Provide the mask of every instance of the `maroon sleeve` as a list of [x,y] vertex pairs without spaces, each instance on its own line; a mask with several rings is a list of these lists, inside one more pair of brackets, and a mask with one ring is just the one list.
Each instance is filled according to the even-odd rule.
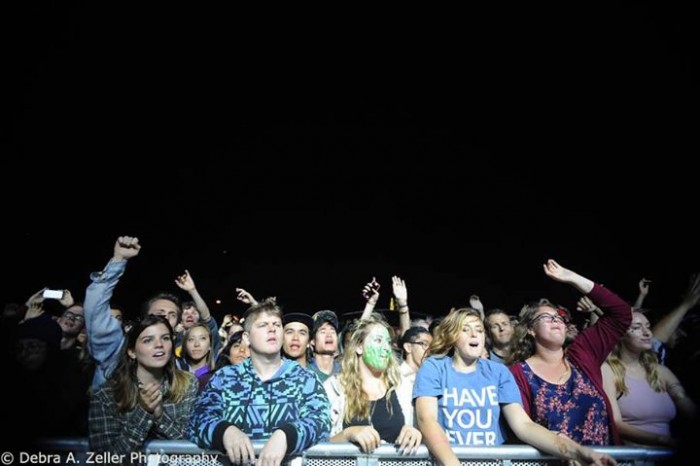
[[615,294],[601,285],[595,284],[588,297],[603,310],[604,315],[593,325],[581,332],[567,350],[570,354],[575,353],[578,357],[591,360],[591,362],[599,365],[603,363],[609,354],[631,324],[632,316],[631,306]]

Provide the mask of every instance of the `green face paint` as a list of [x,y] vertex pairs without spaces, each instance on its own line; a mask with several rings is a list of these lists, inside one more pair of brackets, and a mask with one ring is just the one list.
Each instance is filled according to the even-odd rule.
[[368,367],[374,370],[382,370],[386,369],[392,356],[392,350],[390,344],[390,338],[388,330],[385,327],[377,325],[370,332],[366,338],[363,347],[362,359]]

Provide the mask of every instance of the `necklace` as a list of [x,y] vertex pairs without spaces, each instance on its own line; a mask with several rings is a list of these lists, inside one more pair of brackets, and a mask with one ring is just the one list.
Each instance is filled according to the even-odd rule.
[[557,381],[557,383],[561,383],[566,377],[570,372],[570,368],[565,358],[564,357],[563,362],[565,369],[564,371]]

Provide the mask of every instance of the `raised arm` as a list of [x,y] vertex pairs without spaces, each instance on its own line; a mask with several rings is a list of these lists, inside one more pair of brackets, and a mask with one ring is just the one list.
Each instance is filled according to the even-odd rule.
[[392,276],[392,290],[398,307],[399,319],[399,338],[410,328],[410,317],[408,303],[408,294],[405,282],[399,276]]
[[484,305],[481,301],[478,295],[471,295],[469,299],[469,306],[473,309],[479,311],[482,322],[486,321],[485,320],[485,314]]
[[663,343],[667,343],[680,324],[687,313],[700,302],[700,274],[694,274],[690,279],[690,283],[682,300],[678,305],[656,323],[652,329],[654,336]]
[[572,285],[582,293],[587,294],[594,288],[594,282],[570,270],[563,267],[551,258],[543,265],[545,274],[554,280]]
[[187,292],[191,297],[200,315],[200,320],[206,324],[212,317],[210,310],[198,291],[191,275],[187,269],[184,274],[177,277],[175,280],[176,285],[181,289]]
[[127,261],[138,255],[141,248],[138,237],[120,236],[114,244],[113,256],[101,272],[91,274],[92,283],[87,287],[84,305],[86,331],[88,338],[88,348],[97,365],[93,382],[93,388],[98,387],[109,376],[116,366],[119,358],[119,351],[124,341],[124,337],[120,322],[110,314],[110,302],[114,289],[125,270]]
[[642,278],[638,284],[639,292],[637,297],[633,306],[636,309],[641,309],[644,301],[647,296],[649,292],[649,285],[652,281]]
[[251,305],[255,305],[258,303],[257,302],[251,293],[247,292],[245,289],[239,288],[235,288],[237,294],[235,298],[239,301],[250,306]]

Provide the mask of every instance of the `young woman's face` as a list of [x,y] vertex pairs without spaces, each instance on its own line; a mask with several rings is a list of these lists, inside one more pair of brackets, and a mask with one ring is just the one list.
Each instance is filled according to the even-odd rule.
[[189,332],[187,339],[184,344],[186,352],[191,359],[195,361],[199,361],[206,357],[211,349],[211,342],[209,330],[202,327],[196,327]]
[[381,325],[374,325],[370,330],[363,342],[362,348],[357,350],[361,355],[364,362],[371,370],[384,371],[388,366],[393,353],[391,346],[391,338],[387,329]]
[[229,349],[229,359],[233,365],[238,364],[243,361],[250,356],[249,347],[241,340],[241,341],[237,343],[233,343]]
[[138,364],[148,369],[157,369],[165,367],[168,363],[171,357],[173,344],[169,331],[165,324],[159,323],[145,328],[137,338],[134,349],[129,349],[128,354],[138,362]]
[[537,341],[543,343],[550,342],[553,344],[559,344],[563,345],[566,338],[567,330],[567,326],[563,317],[553,308],[549,306],[541,306],[535,313],[529,324],[529,332]]
[[482,357],[485,345],[485,328],[481,320],[478,316],[471,315],[466,317],[463,323],[461,331],[455,345],[456,352],[463,360],[474,360]]
[[625,334],[623,338],[623,343],[626,348],[633,352],[640,352],[651,349],[653,344],[653,334],[651,330],[651,326],[647,318],[641,313],[637,312],[633,312],[632,322]]

